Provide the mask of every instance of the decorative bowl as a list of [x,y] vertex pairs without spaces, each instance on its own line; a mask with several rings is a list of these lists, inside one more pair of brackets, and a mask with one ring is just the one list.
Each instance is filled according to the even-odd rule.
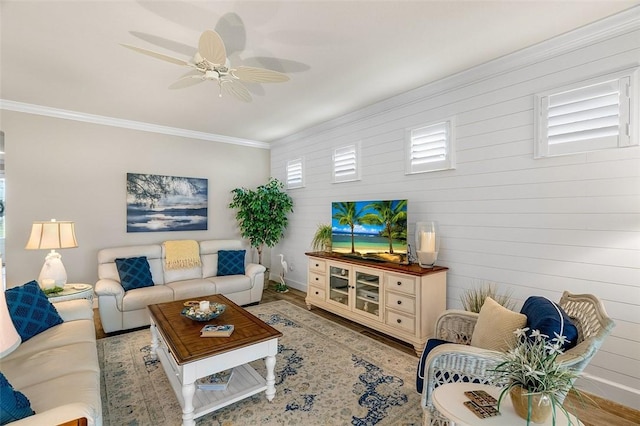
[[226,308],[226,305],[213,302],[210,302],[210,311],[200,311],[198,306],[188,306],[182,309],[181,315],[195,321],[204,322],[209,321],[216,318],[224,312]]

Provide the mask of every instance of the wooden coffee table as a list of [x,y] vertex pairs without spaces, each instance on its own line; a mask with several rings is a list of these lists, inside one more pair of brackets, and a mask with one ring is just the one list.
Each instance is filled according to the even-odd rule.
[[[221,295],[215,295],[198,299],[225,304],[227,309],[220,317],[208,322],[196,322],[181,315],[185,300],[151,305],[148,306],[151,322],[152,345],[151,353],[159,359],[182,407],[183,426],[194,426],[196,418],[258,393],[264,390],[268,400],[272,401],[276,393],[274,372],[277,350],[277,340],[283,334]],[[233,377],[225,391],[205,391],[198,389],[194,383],[197,379],[234,367]],[[200,338],[200,330],[206,324],[233,324],[236,328],[230,337]],[[266,378],[258,374],[248,363],[264,357],[267,371]]]

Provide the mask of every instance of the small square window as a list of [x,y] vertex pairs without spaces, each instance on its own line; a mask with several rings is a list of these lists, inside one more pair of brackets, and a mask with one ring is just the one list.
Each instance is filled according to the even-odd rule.
[[637,107],[637,77],[638,73],[637,69],[611,74],[583,82],[563,87],[536,95],[536,130],[534,154],[536,158],[592,151],[610,148],[638,145],[637,131],[638,127],[637,121],[638,111],[633,112]]
[[304,158],[302,157],[287,162],[286,176],[287,188],[292,189],[304,187]]
[[424,126],[407,129],[405,133],[406,169],[406,174],[420,173],[441,170],[451,169],[455,168],[455,156],[453,130],[453,119],[450,120]]
[[360,142],[352,145],[336,148],[333,155],[333,179],[334,183],[360,180]]

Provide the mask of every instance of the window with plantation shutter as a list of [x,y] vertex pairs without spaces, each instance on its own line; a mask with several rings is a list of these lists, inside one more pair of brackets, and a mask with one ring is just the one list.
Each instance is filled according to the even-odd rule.
[[637,80],[637,70],[607,75],[593,80],[543,93],[536,96],[536,137],[535,158],[592,151],[610,148],[624,147],[638,144],[637,134],[637,125],[638,112],[632,113],[637,106],[634,93]]
[[358,180],[360,179],[360,144],[358,143],[352,145],[336,148],[333,155],[333,179],[334,183],[344,182]]
[[450,169],[455,168],[453,144],[453,120],[448,120],[443,122],[412,128],[406,130],[406,171],[408,174]]
[[301,157],[287,162],[286,175],[287,188],[289,189],[300,188],[304,186],[304,159]]

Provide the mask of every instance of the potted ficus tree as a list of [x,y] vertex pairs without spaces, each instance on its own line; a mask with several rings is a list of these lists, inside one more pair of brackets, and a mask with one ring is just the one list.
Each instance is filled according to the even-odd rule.
[[293,211],[293,200],[284,190],[284,184],[277,179],[271,177],[268,183],[260,186],[253,190],[245,188],[237,188],[231,191],[233,195],[232,201],[228,206],[238,210],[235,217],[238,221],[242,237],[248,239],[252,247],[256,247],[258,254],[258,261],[261,265],[264,246],[271,247],[275,246],[283,236],[288,223],[287,214]]

